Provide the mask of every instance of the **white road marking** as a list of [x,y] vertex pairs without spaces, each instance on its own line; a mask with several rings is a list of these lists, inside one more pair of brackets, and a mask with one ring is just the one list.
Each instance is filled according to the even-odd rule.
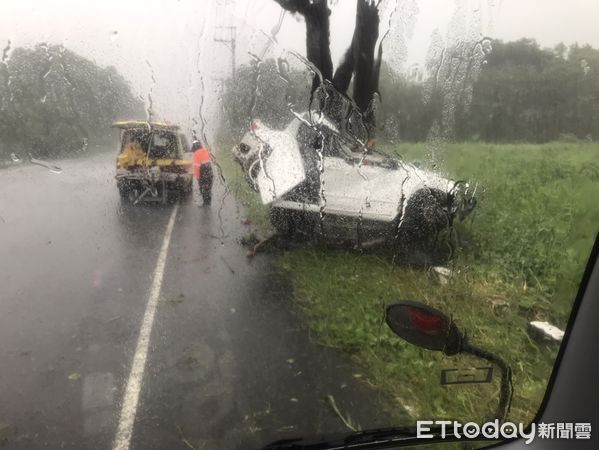
[[113,446],[113,450],[129,450],[143,378],[154,319],[162,283],[168,250],[176,216],[179,205],[175,205],[170,217],[166,230],[154,273],[153,279],[141,327],[133,360],[125,391],[116,435]]

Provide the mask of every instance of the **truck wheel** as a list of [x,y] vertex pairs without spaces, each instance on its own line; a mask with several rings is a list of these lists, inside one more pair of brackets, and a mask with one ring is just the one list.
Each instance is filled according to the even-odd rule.
[[135,184],[125,181],[117,181],[117,186],[121,199],[130,203],[133,203],[139,194],[136,188]]
[[192,183],[186,181],[180,180],[172,186],[172,188],[168,190],[168,203],[183,202],[189,199],[191,195]]
[[119,194],[122,200],[123,199],[127,199],[127,189],[125,186],[119,185],[118,188]]

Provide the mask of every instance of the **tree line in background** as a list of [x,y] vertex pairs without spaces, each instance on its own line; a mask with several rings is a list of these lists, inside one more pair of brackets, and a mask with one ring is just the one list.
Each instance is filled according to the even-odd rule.
[[[387,141],[424,141],[431,138],[431,131],[445,127],[444,137],[456,141],[523,142],[544,142],[561,139],[599,140],[599,50],[586,46],[560,44],[552,49],[542,49],[533,39],[511,42],[495,41],[483,64],[474,76],[456,76],[456,71],[448,71],[455,80],[449,92],[440,76],[419,80],[397,74],[383,62],[379,85],[382,100],[378,110],[378,138]],[[0,156],[5,158],[12,153],[30,153],[37,157],[54,156],[79,150],[89,142],[106,140],[111,122],[120,117],[145,117],[143,102],[132,94],[129,84],[112,66],[103,68],[63,47],[41,44],[31,48],[15,48],[8,58],[8,49],[4,50],[0,63]],[[222,104],[229,127],[237,137],[247,131],[251,117],[259,117],[272,127],[281,128],[291,120],[289,105],[299,112],[308,108],[313,81],[307,68],[289,69],[282,60],[266,59],[238,68],[236,78],[225,81]],[[446,65],[471,68],[468,54],[446,51]],[[434,74],[434,63],[426,69]],[[451,54],[461,57],[453,61]]]
[[[435,130],[445,130],[436,134],[453,141],[522,142],[540,143],[562,139],[599,140],[599,51],[589,46],[566,46],[561,44],[552,49],[543,49],[534,40],[524,39],[513,42],[494,41],[478,71],[473,70],[475,54],[445,50],[445,60],[431,63],[426,69],[438,76],[428,76],[422,80],[398,74],[383,62],[380,76],[379,89],[382,99],[378,109],[378,138],[388,142],[411,141],[427,141]],[[281,77],[279,61],[269,59],[241,66],[234,81],[230,79],[225,82],[222,100],[226,118],[236,138],[247,131],[250,119],[256,117],[277,128],[282,128],[290,119],[288,105],[293,105],[296,111],[306,110],[309,101],[311,80],[306,80],[307,73],[297,69]],[[448,79],[440,79],[436,64],[451,67],[443,76],[450,79],[451,87],[447,88]]]
[[144,106],[142,101],[134,96],[127,81],[111,66],[103,68],[60,45],[39,44],[32,48],[15,48],[8,58],[8,48],[4,52],[4,56],[0,62],[0,157],[5,158],[12,153],[18,154],[29,153],[35,157],[46,157],[72,153],[85,148],[91,142],[104,143],[110,136],[110,124],[119,117],[144,117]]
[[396,76],[387,68],[382,72],[380,86],[382,97],[380,123],[384,124],[382,132],[389,140],[423,141],[430,137],[430,130],[448,120],[444,115],[448,106],[451,113],[451,129],[447,137],[455,141],[518,142],[540,143],[562,139],[599,140],[599,51],[589,46],[566,46],[561,44],[552,49],[543,49],[532,39],[523,39],[515,42],[495,41],[480,70],[469,87],[458,87],[450,105],[443,104],[447,99],[439,81],[433,77],[421,82]]
[[308,109],[310,100],[312,85],[312,80],[309,74],[297,68],[288,70],[284,62],[271,59],[265,59],[259,62],[255,61],[248,65],[241,65],[236,71],[236,76],[225,80],[221,102],[226,122],[227,131],[234,139],[238,139],[248,131],[251,119],[258,118],[271,128],[283,129],[293,117],[290,111],[290,107],[297,111],[302,112]]

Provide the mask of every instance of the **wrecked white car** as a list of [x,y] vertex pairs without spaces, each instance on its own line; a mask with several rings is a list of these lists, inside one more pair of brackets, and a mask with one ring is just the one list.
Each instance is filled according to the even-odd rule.
[[[361,123],[361,116],[348,101],[343,112],[329,115],[320,112],[299,114],[282,130],[272,129],[258,119],[252,120],[251,128],[233,149],[234,158],[240,163],[249,185],[259,193],[263,204],[269,205],[271,223],[279,234],[322,238],[327,242],[343,242],[361,248],[379,244],[392,245],[396,253],[414,262],[426,262],[439,246],[439,236],[444,235],[443,241],[451,244],[450,233],[455,218],[463,219],[476,204],[467,183],[450,180],[439,175],[369,149],[364,145],[366,132]],[[334,116],[348,118],[335,121]]]

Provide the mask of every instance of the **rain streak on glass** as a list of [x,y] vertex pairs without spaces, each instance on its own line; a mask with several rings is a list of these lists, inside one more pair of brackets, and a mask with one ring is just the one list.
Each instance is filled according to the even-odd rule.
[[[278,439],[298,446],[320,435],[350,436],[346,445],[381,438],[367,430],[408,429],[419,419],[453,418],[477,423],[491,417],[529,423],[541,403],[599,218],[598,192],[599,41],[586,43],[585,22],[567,23],[572,15],[596,16],[590,1],[534,10],[535,26],[520,19],[532,7],[516,0],[379,0],[212,0],[75,2],[22,0],[3,4],[0,28],[0,256],[0,448],[42,448],[261,448]],[[486,375],[476,384],[465,383],[474,375]]]

